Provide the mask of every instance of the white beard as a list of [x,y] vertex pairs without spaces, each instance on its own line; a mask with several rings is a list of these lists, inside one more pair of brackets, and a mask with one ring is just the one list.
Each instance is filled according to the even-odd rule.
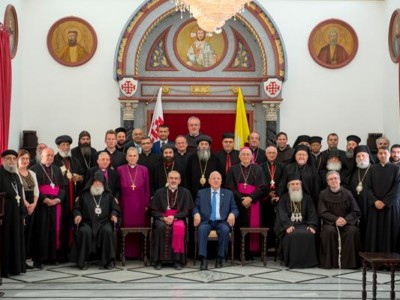
[[290,200],[297,203],[302,201],[303,195],[302,190],[296,191],[290,190],[289,188],[289,194]]
[[104,190],[104,186],[98,187],[92,185],[90,189],[90,191],[91,195],[95,196],[99,196],[103,194]]
[[205,149],[207,150],[198,150],[198,156],[201,161],[207,161],[210,157],[211,156],[210,149]]
[[326,168],[330,171],[340,171],[342,167],[342,166],[341,162],[330,162],[328,161]]
[[370,162],[369,160],[370,159],[366,160],[357,161],[357,167],[361,169],[365,169],[369,166]]
[[60,149],[59,153],[62,158],[71,157],[71,151],[69,150],[65,152],[66,151],[61,151]]
[[15,165],[9,165],[3,164],[5,170],[11,173],[17,173],[17,166]]
[[354,156],[354,149],[350,149],[346,151],[346,157],[349,158],[353,158]]

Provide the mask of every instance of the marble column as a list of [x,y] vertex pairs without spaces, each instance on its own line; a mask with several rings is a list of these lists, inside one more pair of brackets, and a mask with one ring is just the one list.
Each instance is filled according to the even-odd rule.
[[277,125],[278,119],[278,114],[280,106],[281,101],[263,101],[262,104],[265,110],[266,130],[266,146],[271,145],[271,144],[275,145],[275,141],[277,132],[278,124]]
[[134,128],[135,110],[137,109],[139,101],[137,100],[120,100],[121,112],[122,121],[122,125],[127,131],[127,135],[126,133],[127,138],[130,137],[131,133]]

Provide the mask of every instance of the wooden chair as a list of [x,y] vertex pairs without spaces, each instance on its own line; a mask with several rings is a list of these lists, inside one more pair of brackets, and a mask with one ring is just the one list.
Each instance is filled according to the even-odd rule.
[[137,233],[142,235],[143,239],[142,248],[142,255],[145,267],[146,266],[148,265],[147,248],[147,239],[149,238],[150,230],[151,232],[151,227],[129,227],[131,228],[124,227],[120,228],[120,229],[122,237],[121,242],[121,258],[122,266],[125,266],[126,259],[125,252],[125,240],[127,235],[129,234],[133,234]]
[[[194,244],[195,242],[194,254],[193,265],[195,265],[197,260],[198,246],[198,226],[195,227],[194,236]],[[231,263],[233,266],[234,262],[234,229],[233,225],[230,229],[230,236],[231,256]],[[216,230],[211,230],[208,236],[208,241],[218,241],[218,237],[217,232]],[[228,258],[226,254],[226,262]]]

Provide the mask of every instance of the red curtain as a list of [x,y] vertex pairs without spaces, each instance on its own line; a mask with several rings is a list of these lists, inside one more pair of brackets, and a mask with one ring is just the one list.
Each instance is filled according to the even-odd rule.
[[10,117],[11,95],[11,87],[12,83],[11,72],[11,65],[10,42],[10,35],[4,28],[0,23],[0,153],[8,148],[9,130]]

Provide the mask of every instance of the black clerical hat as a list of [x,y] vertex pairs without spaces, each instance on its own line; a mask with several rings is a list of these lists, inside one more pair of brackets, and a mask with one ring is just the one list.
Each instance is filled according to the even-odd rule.
[[223,133],[223,139],[227,139],[226,138],[230,139],[234,139],[234,137],[235,137],[233,133],[229,132],[225,132],[227,133]]
[[330,148],[328,155],[328,160],[333,157],[336,157],[340,159],[340,155],[339,150],[335,147],[331,149]]
[[359,136],[354,135],[351,135],[347,136],[346,140],[349,141],[353,141],[357,143],[358,145],[361,141],[361,138],[357,137]]
[[212,138],[210,136],[206,135],[201,135],[196,138],[196,142],[198,145],[201,141],[205,141],[208,142],[211,146],[212,142]]
[[91,136],[89,132],[85,130],[83,131],[79,134],[79,140],[83,137],[87,136],[87,137],[91,138]]
[[301,143],[306,142],[306,143],[310,143],[310,136],[306,135],[302,135],[298,136],[293,145],[294,148]]
[[358,146],[354,149],[354,158],[358,153],[363,152],[364,152],[370,155],[371,158],[371,153],[369,147],[365,145],[360,145]]
[[102,172],[100,171],[96,171],[98,172],[94,172],[96,173],[94,174],[92,183],[93,185],[93,182],[97,180],[98,181],[99,181],[104,185],[106,181],[104,176]]
[[301,178],[299,173],[297,172],[293,173],[292,173],[288,175],[288,182],[289,182],[296,180],[300,180],[301,182]]
[[62,135],[58,137],[57,137],[55,141],[56,145],[59,145],[64,142],[67,143],[72,144],[73,141],[71,137],[67,135]]
[[310,145],[314,143],[319,143],[320,145],[323,138],[319,136],[313,136],[311,137],[310,137],[309,141]]
[[123,127],[119,127],[115,129],[115,133],[118,134],[120,132],[124,132],[126,135],[127,130]]
[[167,143],[165,144],[161,147],[161,151],[164,152],[164,150],[168,149],[172,149],[174,152],[175,148],[173,144],[169,144]]
[[295,148],[294,155],[299,151],[304,151],[308,153],[309,153],[309,147],[308,147],[305,145],[297,145]]
[[18,156],[18,153],[14,150],[10,149],[6,149],[8,150],[3,151],[1,155],[2,158],[6,157],[4,156],[12,155],[16,157]]

